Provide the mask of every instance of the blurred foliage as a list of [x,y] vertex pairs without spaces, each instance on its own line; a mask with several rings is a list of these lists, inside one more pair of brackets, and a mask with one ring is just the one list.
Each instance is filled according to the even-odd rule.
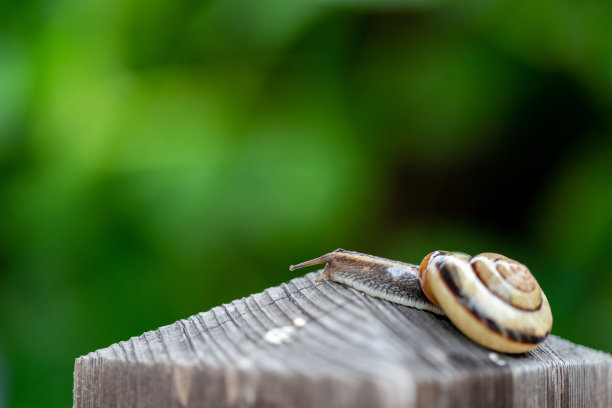
[[8,0],[0,17],[0,386],[8,406],[23,407],[70,405],[74,357],[290,279],[289,265],[341,247],[414,262],[433,249],[502,252],[529,265],[550,298],[555,318],[553,333],[596,348],[612,351],[612,268],[603,255],[612,249],[612,46],[612,3],[601,0],[518,2],[420,0],[210,1],[23,2]]

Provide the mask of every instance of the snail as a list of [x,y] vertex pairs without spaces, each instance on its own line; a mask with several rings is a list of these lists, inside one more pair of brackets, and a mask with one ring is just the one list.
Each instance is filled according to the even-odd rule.
[[312,260],[290,266],[290,270],[323,263],[327,264],[317,282],[327,277],[334,281],[348,285],[367,294],[393,302],[447,316],[456,327],[470,339],[487,348],[504,353],[523,353],[536,347],[544,341],[552,328],[552,316],[549,303],[536,280],[526,266],[505,256],[493,253],[483,253],[472,257],[459,252],[436,251],[427,255],[419,266],[360,253],[339,249]]

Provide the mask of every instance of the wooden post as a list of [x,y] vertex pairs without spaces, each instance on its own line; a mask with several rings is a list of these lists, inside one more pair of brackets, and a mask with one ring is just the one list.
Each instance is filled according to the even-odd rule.
[[513,356],[492,352],[477,345],[458,332],[445,317],[399,305],[365,295],[351,288],[327,280],[315,283],[317,272],[199,314],[76,359],[74,378],[74,404],[76,408],[113,407],[445,407],[612,407],[612,359],[610,355],[574,344],[552,335],[533,352]]

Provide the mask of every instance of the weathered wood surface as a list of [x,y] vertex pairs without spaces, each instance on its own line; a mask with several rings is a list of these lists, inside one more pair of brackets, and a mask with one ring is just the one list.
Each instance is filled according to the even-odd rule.
[[468,340],[444,317],[370,297],[348,287],[329,281],[314,283],[317,272],[245,298],[91,353],[76,360],[74,376],[74,407],[94,407],[567,407],[612,407],[612,359],[609,355],[551,336],[537,350],[517,356],[492,353]]

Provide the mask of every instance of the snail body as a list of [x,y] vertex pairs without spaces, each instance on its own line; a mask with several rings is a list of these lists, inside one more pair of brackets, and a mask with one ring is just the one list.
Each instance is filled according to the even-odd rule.
[[322,274],[317,280],[327,277],[335,281],[349,285],[365,293],[397,303],[440,314],[446,314],[456,327],[474,342],[493,350],[508,353],[521,353],[533,349],[544,341],[552,326],[552,316],[549,303],[537,282],[526,266],[499,254],[485,253],[472,257],[458,252],[435,251],[426,256],[419,266],[339,249],[315,259],[290,267],[291,270],[317,264],[327,264]]

